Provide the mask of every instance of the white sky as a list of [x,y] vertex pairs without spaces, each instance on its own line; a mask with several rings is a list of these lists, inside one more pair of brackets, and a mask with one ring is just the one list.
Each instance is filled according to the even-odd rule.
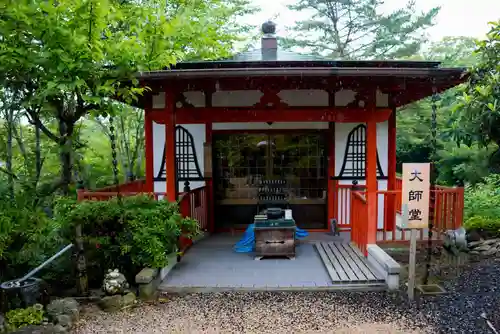
[[[488,30],[487,22],[500,19],[500,0],[416,0],[417,6],[420,10],[427,10],[433,7],[441,6],[441,10],[435,21],[436,25],[432,28],[428,30],[429,38],[434,41],[439,40],[446,36],[470,36],[480,38],[484,37]],[[284,36],[285,26],[292,26],[296,20],[307,18],[307,15],[301,14],[287,10],[286,5],[297,2],[294,0],[253,0],[253,4],[257,7],[261,8],[261,12],[248,18],[249,23],[261,26],[264,21],[272,18],[277,25],[277,33]],[[407,0],[386,0],[384,6],[390,11],[405,5]]]

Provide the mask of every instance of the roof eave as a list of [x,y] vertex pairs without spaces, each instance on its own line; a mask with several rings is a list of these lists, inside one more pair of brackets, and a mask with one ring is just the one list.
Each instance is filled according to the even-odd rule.
[[145,72],[141,72],[137,74],[137,78],[141,80],[184,79],[218,78],[239,77],[266,77],[289,76],[325,77],[330,76],[346,76],[350,77],[357,76],[380,76],[425,78],[426,77],[437,77],[453,75],[465,76],[468,71],[464,68],[375,68],[339,67],[297,67],[289,68],[279,67],[277,68],[260,68],[198,69],[168,70]]

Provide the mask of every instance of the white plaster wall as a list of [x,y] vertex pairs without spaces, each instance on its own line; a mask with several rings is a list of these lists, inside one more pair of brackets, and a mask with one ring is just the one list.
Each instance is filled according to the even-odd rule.
[[[340,172],[344,158],[348,136],[349,132],[362,123],[335,123],[335,176],[338,176]],[[387,176],[388,164],[388,121],[377,123],[377,148],[380,164],[384,175]]]
[[[361,123],[335,123],[335,176],[339,176],[344,158],[348,136],[350,131]],[[385,177],[387,176],[388,166],[388,121],[381,123],[377,123],[377,148],[380,164]],[[383,228],[384,208],[383,195],[379,195],[378,204],[378,228]],[[378,190],[387,190],[387,180],[378,180]],[[350,196],[348,196],[346,200],[348,209],[344,217],[348,222],[350,218]],[[352,185],[352,180],[340,180],[338,184],[345,185]],[[366,181],[362,179],[357,180],[359,185],[365,185]],[[338,207],[338,212],[341,212],[342,208],[342,204],[339,200]]]
[[[165,125],[153,122],[153,131],[154,173],[154,177],[156,177],[161,169],[161,165],[166,163],[162,159],[165,146]],[[178,124],[191,133],[193,137],[196,154],[201,173],[204,174],[204,147],[203,147],[205,140],[205,124]],[[166,192],[166,181],[154,181],[154,192]],[[192,181],[190,184],[191,189],[195,189],[205,185],[205,181]],[[179,182],[179,191],[182,191],[185,182]],[[189,167],[194,169],[194,165]]]
[[[329,100],[327,90],[310,89],[308,90],[281,90],[278,95],[282,101],[290,106],[319,107],[324,106],[328,106]],[[241,107],[252,106],[259,102],[263,94],[260,90],[236,90],[232,91],[217,91],[212,94],[212,107]],[[345,90],[340,90],[335,93],[335,106],[346,106],[354,100],[357,94],[354,90],[347,89]],[[201,91],[187,91],[183,93],[186,101],[195,107],[205,107],[205,94]],[[376,107],[388,107],[389,96],[378,89],[376,91]],[[164,107],[165,103],[165,95],[163,92],[153,96],[153,109],[160,109]],[[177,107],[182,107],[182,103],[178,103]]]

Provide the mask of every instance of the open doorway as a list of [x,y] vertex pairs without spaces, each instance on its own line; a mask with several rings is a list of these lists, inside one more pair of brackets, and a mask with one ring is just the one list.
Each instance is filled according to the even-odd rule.
[[228,133],[224,132],[214,133],[213,138],[214,204],[216,229],[231,228],[243,228],[252,221],[257,209],[258,185],[262,179],[280,179],[284,181],[286,193],[297,224],[300,228],[315,229],[323,229],[327,227],[327,149],[326,131],[322,130],[308,131],[295,130],[286,132],[265,132],[267,131]]

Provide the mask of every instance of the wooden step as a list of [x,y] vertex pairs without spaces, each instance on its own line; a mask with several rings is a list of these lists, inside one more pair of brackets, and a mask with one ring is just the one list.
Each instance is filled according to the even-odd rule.
[[348,243],[332,242],[316,242],[315,247],[331,279],[333,284],[362,284],[385,283],[385,278],[369,264],[366,258],[352,245]]

